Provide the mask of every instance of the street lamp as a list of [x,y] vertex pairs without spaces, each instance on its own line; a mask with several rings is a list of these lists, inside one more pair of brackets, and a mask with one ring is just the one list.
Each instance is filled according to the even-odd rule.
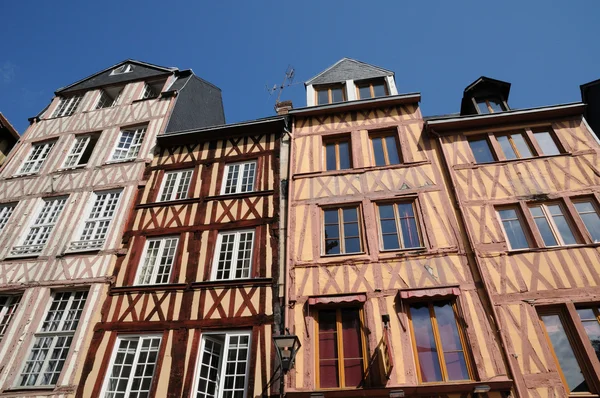
[[280,382],[280,387],[279,392],[281,397],[283,397],[284,379],[284,375],[293,367],[293,363],[298,350],[301,346],[299,339],[296,335],[291,335],[283,335],[273,336],[273,340],[280,363],[281,367]]

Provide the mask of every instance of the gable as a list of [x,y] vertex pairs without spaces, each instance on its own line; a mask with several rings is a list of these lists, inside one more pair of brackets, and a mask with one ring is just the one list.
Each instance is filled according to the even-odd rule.
[[[65,94],[77,91],[86,90],[102,86],[137,80],[144,80],[150,78],[173,73],[177,68],[166,68],[132,60],[127,60],[112,66],[104,70],[65,87],[58,89],[55,94]],[[132,68],[131,72],[113,75],[111,74],[114,69],[126,64],[130,64]]]
[[307,85],[327,84],[341,82],[348,80],[361,80],[394,75],[391,71],[372,65],[348,58],[344,58],[338,62],[305,83]]

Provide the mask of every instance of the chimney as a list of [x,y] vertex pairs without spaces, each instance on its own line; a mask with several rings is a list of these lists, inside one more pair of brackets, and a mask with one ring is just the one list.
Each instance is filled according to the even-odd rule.
[[288,100],[284,101],[276,102],[275,106],[275,110],[278,115],[284,115],[289,113],[289,111],[293,108],[292,101]]

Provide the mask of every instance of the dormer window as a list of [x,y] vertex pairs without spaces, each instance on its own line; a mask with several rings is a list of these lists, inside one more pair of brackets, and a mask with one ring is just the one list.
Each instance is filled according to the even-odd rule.
[[107,108],[117,106],[123,89],[123,87],[115,87],[111,88],[102,89],[100,97],[97,104],[96,109]]
[[479,113],[480,114],[499,113],[507,110],[502,100],[493,97],[491,98],[484,98],[476,99],[477,108]]
[[111,74],[109,75],[118,75],[128,73],[132,71],[133,69],[133,65],[129,64],[124,64],[112,70]]
[[358,93],[358,99],[366,99],[385,96],[389,94],[387,88],[385,81],[382,79],[376,79],[378,80],[373,80],[361,82],[356,82]]
[[315,88],[317,97],[317,105],[332,104],[330,103],[342,102],[346,100],[346,95],[344,87],[342,84],[334,84],[336,85],[331,85],[319,87]]

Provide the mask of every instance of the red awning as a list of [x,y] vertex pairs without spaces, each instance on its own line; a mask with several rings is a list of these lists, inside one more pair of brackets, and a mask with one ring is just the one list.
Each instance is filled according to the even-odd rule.
[[446,288],[434,288],[428,289],[408,290],[400,291],[400,295],[402,299],[417,298],[425,297],[446,296],[460,296],[460,289],[456,287],[448,287]]
[[308,304],[312,306],[318,304],[326,304],[349,303],[362,303],[366,302],[366,294],[356,294],[354,295],[332,296],[328,296],[312,297],[308,299]]

